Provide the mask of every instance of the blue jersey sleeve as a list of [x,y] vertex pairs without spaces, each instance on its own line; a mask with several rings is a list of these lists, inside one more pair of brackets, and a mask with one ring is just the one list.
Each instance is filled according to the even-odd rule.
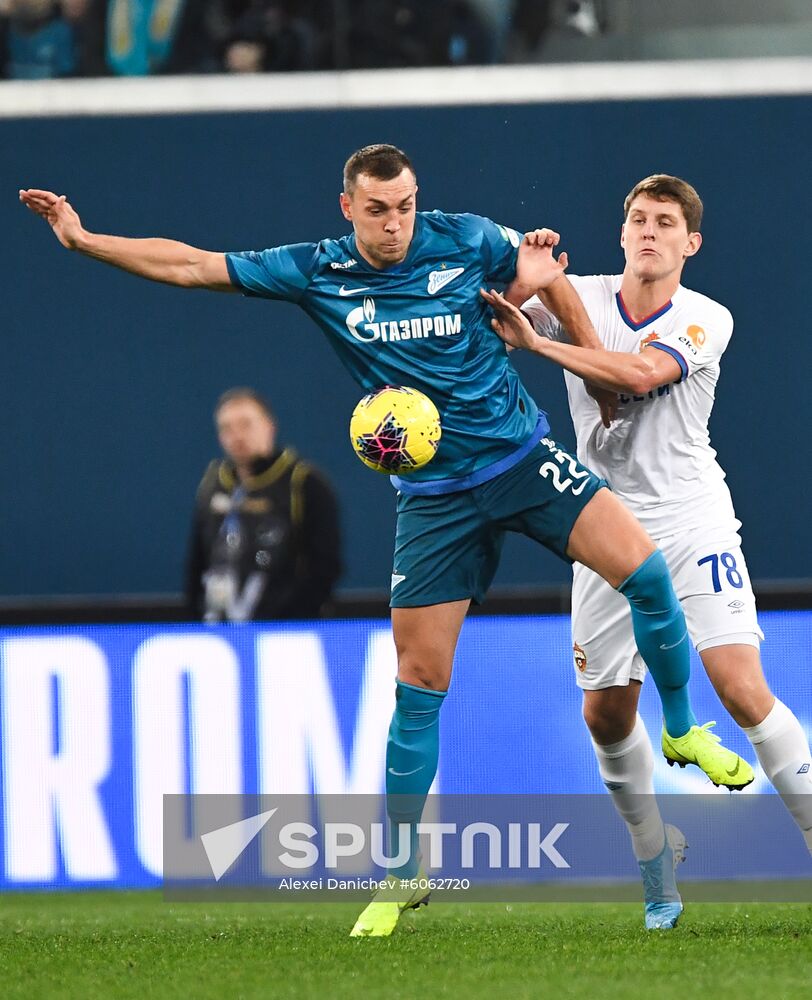
[[226,253],[226,262],[231,282],[248,295],[290,301],[296,303],[300,302],[309,284],[315,269],[319,250],[318,244],[307,243],[282,246],[264,250]]
[[518,251],[523,235],[515,230],[495,223],[489,219],[478,215],[467,214],[459,216],[468,230],[466,234],[472,246],[478,246],[483,259],[485,281],[503,283],[510,283],[515,276]]
[[523,235],[514,229],[497,224],[486,218],[482,218],[483,252],[489,255],[490,261],[485,273],[486,279],[498,282],[508,283],[512,281],[515,276],[518,251]]

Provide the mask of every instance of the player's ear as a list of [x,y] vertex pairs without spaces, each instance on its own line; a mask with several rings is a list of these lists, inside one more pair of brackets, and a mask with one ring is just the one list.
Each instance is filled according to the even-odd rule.
[[352,221],[352,211],[350,199],[346,193],[342,191],[339,197],[339,201],[342,214],[348,221]]
[[625,249],[625,223],[621,225],[620,239],[620,243],[621,247]]
[[701,233],[696,232],[694,233],[690,233],[689,236],[684,253],[684,257],[690,257],[695,255],[700,249],[702,242],[702,238]]

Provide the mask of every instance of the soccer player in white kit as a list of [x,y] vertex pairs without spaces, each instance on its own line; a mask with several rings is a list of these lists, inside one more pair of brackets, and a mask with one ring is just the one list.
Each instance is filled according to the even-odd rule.
[[[544,291],[525,300],[521,312],[499,294],[484,294],[496,311],[495,330],[509,345],[535,351],[565,368],[569,402],[577,437],[579,460],[605,478],[662,549],[695,646],[721,701],[748,737],[764,771],[789,808],[812,853],[812,765],[807,737],[793,712],[771,694],[762,670],[758,646],[762,638],[731,496],[709,438],[708,425],[723,353],[734,329],[731,314],[724,306],[679,284],[683,266],[700,248],[701,199],[691,185],[671,175],[653,175],[637,183],[625,200],[621,243],[627,261],[622,275],[571,277],[597,333],[593,341],[574,344],[544,303]],[[676,830],[664,827],[653,793],[653,751],[636,707],[646,670],[634,643],[626,601],[593,572],[576,563],[572,596],[572,627],[577,684],[584,690],[584,711],[603,780],[629,830],[644,881],[647,927],[661,929],[673,927],[683,910],[672,872],[685,844]],[[663,733],[662,750],[669,763],[685,764]],[[512,288],[515,304],[522,293]]]

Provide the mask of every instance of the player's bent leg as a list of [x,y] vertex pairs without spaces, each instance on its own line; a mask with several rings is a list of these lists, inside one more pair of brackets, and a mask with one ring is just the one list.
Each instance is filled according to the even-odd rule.
[[[775,701],[763,673],[758,646],[739,642],[699,644],[700,655],[707,674],[722,703],[741,728],[752,727],[763,721],[772,708]],[[758,641],[754,634],[753,643]]]
[[628,599],[631,610],[632,625],[636,643],[659,691],[667,732],[674,736],[682,737],[696,725],[687,687],[690,674],[690,657],[687,627],[663,557],[651,539],[631,513],[609,490],[599,490],[578,517],[569,538],[568,555],[596,572]]
[[[581,513],[570,536],[568,555],[597,572],[629,600],[635,641],[657,687],[663,708],[664,722],[662,750],[670,764],[697,764],[715,785],[741,789],[752,780],[752,769],[745,761],[721,745],[720,739],[710,732],[711,724],[699,727],[692,710],[688,690],[690,671],[689,637],[684,615],[676,596],[664,557],[631,513],[608,490],[599,490]],[[618,578],[627,569],[629,574],[623,579]]]
[[403,911],[427,903],[429,894],[419,879],[419,849],[417,829],[429,790],[436,774],[439,751],[439,715],[450,680],[457,638],[470,602],[462,600],[419,608],[394,608],[392,612],[393,631],[398,657],[398,678],[396,684],[396,705],[388,735],[386,755],[386,790],[390,837],[389,852],[390,862],[387,884],[379,890],[357,920],[350,936],[387,936],[392,933]]
[[724,705],[739,724],[753,746],[762,769],[779,794],[801,830],[808,848],[812,853],[812,753],[802,725],[790,709],[772,695],[763,673],[755,634],[752,644],[728,641],[720,645],[700,645],[700,654],[710,679]]
[[597,491],[580,513],[569,536],[567,554],[572,559],[585,565],[597,573],[616,589],[656,550],[655,544],[634,516],[607,487]]

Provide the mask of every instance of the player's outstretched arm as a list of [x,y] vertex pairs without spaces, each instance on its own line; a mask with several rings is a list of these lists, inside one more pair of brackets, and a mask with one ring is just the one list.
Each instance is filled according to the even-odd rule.
[[[538,295],[545,306],[559,321],[567,333],[572,343],[579,347],[597,351],[604,350],[604,346],[597,334],[580,297],[566,276],[562,275],[547,287],[539,289]],[[616,417],[618,400],[614,388],[609,389],[585,378],[586,390],[598,405],[603,425],[608,428]]]
[[208,289],[222,291],[236,291],[229,277],[224,254],[201,250],[176,241],[158,238],[135,239],[91,233],[83,227],[79,216],[63,195],[58,196],[52,192],[36,189],[28,189],[19,191],[20,201],[35,214],[47,221],[62,246],[147,279],[183,287]]
[[546,228],[525,233],[517,258],[516,278],[505,293],[505,299],[518,307],[535,295],[539,297],[550,312],[556,317],[567,332],[572,343],[579,346],[600,349],[602,345],[579,296],[564,274],[569,262],[566,252],[562,252],[556,260],[553,252],[560,240],[559,234]]
[[669,354],[662,351],[647,349],[639,354],[635,354],[580,347],[556,342],[537,335],[528,320],[518,308],[506,300],[504,296],[494,290],[481,293],[494,311],[493,329],[504,341],[512,346],[526,349],[545,357],[585,380],[605,389],[637,395],[642,395],[664,384],[677,381],[682,373],[679,363]]

